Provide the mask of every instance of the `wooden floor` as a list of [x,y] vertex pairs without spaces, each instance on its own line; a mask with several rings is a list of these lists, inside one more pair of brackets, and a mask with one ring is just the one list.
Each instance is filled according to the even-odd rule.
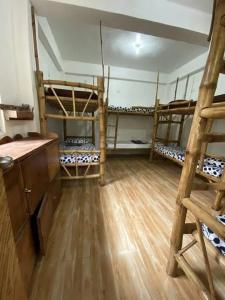
[[[168,161],[157,161],[151,164],[145,159],[121,159],[115,158],[107,161],[107,184],[103,187],[99,187],[95,181],[79,181],[67,183],[64,187],[63,196],[56,215],[50,238],[47,255],[42,261],[37,272],[31,297],[32,300],[69,300],[76,299],[80,300],[105,299],[109,300],[126,299],[132,300],[137,299],[169,299],[173,300],[180,299],[199,299],[199,292],[183,274],[176,279],[168,277],[165,271],[169,250],[169,241],[175,204],[176,191],[181,169]],[[198,246],[194,246],[186,257],[191,257],[192,263],[200,274],[204,273],[203,262]],[[225,295],[225,282],[215,262],[212,267],[216,277],[216,288],[221,299],[221,294]],[[195,191],[194,196],[209,204],[210,196],[209,192],[200,193]]]

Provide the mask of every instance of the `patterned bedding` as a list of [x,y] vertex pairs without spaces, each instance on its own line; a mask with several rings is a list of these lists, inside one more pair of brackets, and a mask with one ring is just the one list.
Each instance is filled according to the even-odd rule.
[[152,108],[148,107],[150,108],[144,107],[126,107],[110,105],[108,107],[108,111],[112,111],[127,112],[135,112],[144,113],[148,114],[148,113],[152,112]]
[[[225,162],[224,161],[220,159],[212,158],[209,157],[204,160],[203,171],[205,173],[211,176],[217,177],[221,177],[223,173],[224,167]],[[165,155],[173,158],[179,161],[184,162],[185,156],[185,149],[178,147],[174,145],[170,145],[166,146],[160,143],[156,143],[158,144],[155,144],[155,149]]]
[[[210,229],[204,224],[202,224],[202,231],[204,235],[212,244],[224,257],[225,255],[225,241],[220,238]],[[217,216],[217,218],[224,226],[225,224],[225,215],[220,215],[222,216]]]
[[73,153],[72,151],[75,150],[95,150],[95,146],[89,142],[89,140],[85,138],[75,138],[71,137],[73,138],[68,138],[63,142],[60,143],[60,149],[61,151],[66,150],[71,150],[71,152],[72,153],[63,153],[61,152],[60,158],[60,162],[63,164],[73,164],[77,163],[82,164],[92,163],[96,163],[98,162],[100,158],[100,154],[98,153]]

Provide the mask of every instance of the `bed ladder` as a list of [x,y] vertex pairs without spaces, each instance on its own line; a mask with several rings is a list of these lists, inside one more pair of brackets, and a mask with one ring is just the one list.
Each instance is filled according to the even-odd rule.
[[[119,117],[119,113],[116,113],[115,118],[115,123],[107,123],[107,140],[113,140],[113,149],[116,149],[117,143],[118,133]],[[115,129],[114,130],[114,134],[113,134],[110,136],[108,136],[109,128]],[[106,119],[109,119],[109,115],[108,118]]]
[[[225,63],[224,59],[225,45],[225,0],[218,0],[216,3],[215,16],[211,42],[209,53],[199,91],[198,101],[196,107],[188,142],[186,154],[178,189],[178,193],[176,203],[176,208],[171,238],[170,251],[167,267],[167,273],[171,276],[177,276],[178,262],[183,271],[197,283],[197,276],[193,277],[193,271],[192,274],[189,265],[180,263],[177,258],[180,253],[185,250],[182,246],[184,234],[190,233],[188,223],[185,223],[187,212],[187,206],[184,205],[186,199],[190,199],[189,202],[193,203],[190,196],[193,189],[195,173],[204,143],[225,142],[225,134],[221,133],[212,133],[209,131],[212,121],[208,120],[225,119],[225,102],[217,103],[213,103],[216,88],[220,72],[225,74]],[[202,247],[210,289],[207,295],[209,299],[215,299],[215,295],[210,276],[211,271],[205,255],[204,245]],[[220,183],[209,184],[219,191],[221,198],[225,190],[224,184],[225,180],[224,174]]]

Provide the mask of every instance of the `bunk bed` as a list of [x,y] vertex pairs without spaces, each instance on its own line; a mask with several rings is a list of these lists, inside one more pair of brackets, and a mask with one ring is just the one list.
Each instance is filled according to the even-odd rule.
[[138,153],[146,152],[150,147],[150,142],[145,140],[135,139],[133,139],[129,141],[118,141],[119,121],[121,116],[144,117],[152,117],[153,115],[153,107],[145,107],[139,106],[125,107],[109,105],[107,108],[107,118],[108,120],[110,116],[114,117],[114,119],[115,123],[111,123],[107,124],[107,132],[109,132],[109,128],[112,128],[114,131],[111,136],[107,136],[107,146],[108,152],[109,154],[111,149],[112,153],[114,152],[112,151],[118,150],[124,153],[126,153],[126,151],[132,151],[133,154],[135,150]]
[[[218,299],[217,293],[213,279],[213,272],[217,272],[216,264],[224,268],[225,256],[225,206],[223,205],[218,213],[210,209],[204,203],[200,203],[191,196],[191,192],[195,190],[216,189],[220,201],[224,195],[225,189],[225,176],[223,172],[220,182],[216,183],[212,182],[202,184],[198,186],[195,182],[195,172],[199,162],[201,165],[208,143],[225,142],[225,134],[220,132],[211,132],[212,124],[214,120],[225,118],[225,100],[216,104],[214,95],[216,90],[219,75],[225,73],[224,63],[225,45],[225,0],[215,0],[211,29],[211,42],[208,57],[199,91],[198,101],[195,109],[184,162],[181,176],[178,188],[178,192],[174,217],[173,228],[170,241],[170,250],[167,268],[167,273],[175,278],[178,274],[178,266],[183,270],[186,275],[201,291],[204,298],[211,299]],[[206,277],[208,285],[206,286],[199,271],[195,269],[189,261],[190,258],[185,255],[195,244],[199,244],[204,262]],[[214,257],[207,255],[213,249],[215,264],[213,268],[211,268],[209,259]],[[185,246],[183,240],[185,235],[192,235],[191,242],[189,239]],[[189,220],[187,220],[187,213],[189,213]]]
[[[184,123],[187,118],[195,113],[197,101],[189,100],[174,100],[167,104],[160,104],[158,99],[155,103],[154,120],[154,126],[152,136],[152,142],[150,156],[150,160],[152,160],[154,153],[170,160],[183,167],[183,164],[185,159],[186,149],[181,147],[181,141]],[[206,153],[208,143],[206,140],[202,147],[200,158],[196,169],[196,173],[207,180],[214,182],[219,182],[223,176],[225,161],[225,157],[216,155],[214,154]],[[219,95],[214,97],[213,105],[218,107],[225,102],[225,95]],[[160,124],[167,126],[164,137],[159,137],[158,134]],[[177,137],[172,139],[171,134],[173,123],[176,127],[176,133]],[[219,211],[221,199],[219,202],[215,199],[214,208]],[[207,127],[208,132],[210,132],[213,123],[209,120]]]
[[[104,103],[103,99],[104,85],[103,79],[100,77],[97,78],[97,85],[93,85],[80,83],[56,80],[44,80],[42,72],[37,71],[38,85],[38,91],[40,114],[41,132],[44,136],[47,132],[47,120],[52,119],[63,121],[63,127],[64,139],[60,143],[60,159],[62,170],[62,179],[73,179],[96,178],[100,178],[101,183],[104,184],[105,144],[104,115]],[[67,136],[67,122],[71,121],[82,121],[91,122],[92,126],[92,137]],[[99,147],[95,147],[95,122],[99,122]]]

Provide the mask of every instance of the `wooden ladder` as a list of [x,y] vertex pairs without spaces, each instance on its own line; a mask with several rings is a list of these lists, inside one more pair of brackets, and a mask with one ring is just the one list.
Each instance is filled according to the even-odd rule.
[[[170,253],[167,268],[168,275],[177,276],[178,259],[177,258],[182,250],[183,235],[188,233],[188,224],[185,223],[188,206],[185,199],[189,199],[189,205],[192,201],[190,197],[193,186],[194,179],[197,166],[199,160],[203,154],[202,150],[207,143],[225,141],[225,135],[220,133],[211,133],[209,130],[211,127],[212,120],[221,119],[225,118],[225,102],[217,103],[213,103],[214,96],[217,85],[219,74],[225,72],[225,63],[224,59],[225,45],[225,0],[218,0],[216,3],[214,23],[210,48],[207,61],[205,68],[204,73],[200,87],[199,94],[188,142],[186,154],[178,189],[178,195],[177,195],[175,216],[171,238]],[[210,299],[215,299],[215,294],[212,285],[211,271],[208,263],[206,251],[204,246],[201,241],[202,250],[204,257],[210,290],[208,295]],[[187,267],[187,265],[179,262],[179,266],[197,282],[196,278]],[[225,189],[218,184],[214,184],[219,191],[217,196],[220,203]],[[222,182],[224,183],[225,177],[223,174]]]
[[[107,123],[107,140],[113,140],[113,149],[116,149],[117,143],[118,133],[119,117],[119,113],[116,113],[116,117],[115,122],[114,124],[110,123]],[[108,131],[109,131],[108,129],[110,128],[114,128],[114,135],[110,136],[108,136]],[[107,120],[109,118],[108,116]]]

